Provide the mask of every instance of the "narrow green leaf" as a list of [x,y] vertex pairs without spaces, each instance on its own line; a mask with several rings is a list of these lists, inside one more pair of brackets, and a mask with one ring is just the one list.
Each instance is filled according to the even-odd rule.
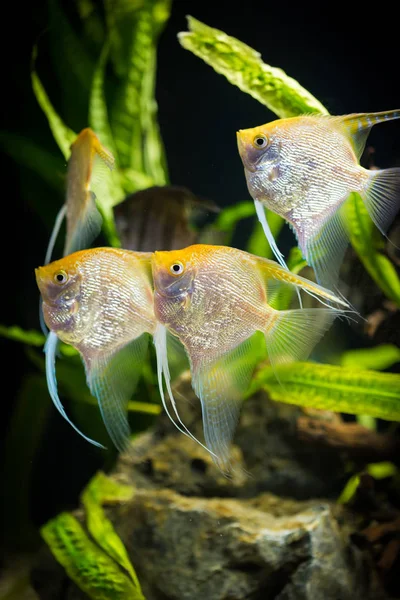
[[364,348],[348,351],[343,353],[340,358],[340,364],[344,367],[355,369],[363,369],[384,370],[392,366],[400,361],[400,348],[399,348],[393,344],[383,344],[370,348]]
[[[394,464],[389,462],[383,462],[379,463],[372,463],[366,466],[366,471],[375,479],[382,479],[396,475],[398,470]],[[354,496],[360,483],[360,475],[353,475],[349,480],[338,499],[337,502],[341,504],[347,504]]]
[[282,118],[290,117],[306,113],[317,113],[328,114],[324,106],[295,80],[288,76],[283,70],[269,66],[263,62],[259,53],[242,42],[189,16],[188,21],[189,32],[182,32],[177,35],[182,46],[201,58],[217,72],[225,76],[230,82],[259,101]]
[[286,403],[351,414],[365,414],[382,419],[396,421],[400,420],[400,374],[382,373],[374,371],[360,370],[324,364],[306,363],[296,363],[289,365],[276,367],[276,375],[270,366],[261,368],[250,386],[249,395],[261,388],[267,391],[273,400]]
[[8,327],[0,325],[0,336],[16,341],[33,346],[39,347],[44,345],[45,341],[45,336],[41,332],[34,330],[24,330],[18,326],[14,326]]
[[346,203],[346,218],[349,225],[349,231],[351,242],[359,257],[368,272],[387,297],[393,301],[400,307],[400,279],[393,264],[383,253],[385,244],[383,237],[378,231],[370,218],[363,202],[358,194],[353,193]]
[[134,491],[133,486],[123,485],[118,483],[101,472],[98,472],[85,489],[82,495],[81,499],[86,511],[86,521],[89,532],[93,538],[103,550],[128,572],[136,588],[141,591],[139,582],[124,545],[118,536],[111,522],[106,516],[102,506],[104,504],[126,502],[132,498]]
[[[70,147],[77,137],[75,133],[66,126],[53,107],[41,82],[35,70],[32,68],[31,76],[32,84],[34,93],[39,104],[48,120],[50,128],[57,143],[65,159],[68,160],[70,155]],[[37,52],[36,46],[33,51],[33,64],[36,58]]]
[[54,155],[38,145],[30,139],[16,134],[0,131],[0,148],[18,163],[31,169],[35,172],[50,186],[57,191],[63,190],[64,183],[64,179],[66,171],[65,162],[59,157]]
[[144,0],[139,3],[132,3],[121,0],[114,1],[108,0],[105,4],[112,54],[116,71],[120,78],[120,83],[114,96],[114,102],[111,113],[111,126],[114,134],[119,164],[122,169],[132,169],[145,174],[153,180],[153,185],[163,185],[167,182],[166,161],[156,119],[157,107],[154,96],[154,84],[156,61],[156,45],[158,37],[169,15],[171,0]]
[[87,596],[93,600],[143,600],[143,595],[134,585],[131,580],[108,555],[89,539],[79,521],[72,515],[68,513],[61,513],[41,528],[41,534],[56,559],[65,569],[69,576]]
[[105,42],[93,76],[89,104],[89,125],[98,136],[101,141],[115,157],[117,152],[109,121],[108,112],[105,96],[104,88],[105,82],[105,68],[109,53],[109,43]]

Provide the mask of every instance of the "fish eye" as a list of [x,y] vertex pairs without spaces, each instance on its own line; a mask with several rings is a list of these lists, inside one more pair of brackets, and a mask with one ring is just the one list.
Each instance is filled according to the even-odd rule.
[[54,278],[55,283],[61,285],[65,284],[68,280],[68,276],[66,272],[64,270],[60,270],[55,273],[53,278]]
[[259,134],[253,139],[253,143],[254,147],[258,149],[262,149],[266,147],[268,144],[268,140],[267,136],[263,134]]
[[171,265],[170,270],[173,275],[179,275],[183,272],[184,268],[183,264],[180,262],[176,262]]

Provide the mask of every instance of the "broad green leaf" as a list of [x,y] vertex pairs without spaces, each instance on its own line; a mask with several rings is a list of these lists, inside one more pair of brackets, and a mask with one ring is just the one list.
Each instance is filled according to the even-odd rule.
[[395,302],[398,307],[400,307],[400,280],[395,268],[389,259],[383,253],[385,245],[383,237],[378,231],[370,218],[363,202],[359,195],[354,193],[348,200],[345,208],[351,242],[359,257],[368,272],[387,297]]
[[324,106],[295,80],[287,75],[283,70],[268,65],[263,62],[259,53],[242,42],[189,16],[188,21],[189,32],[182,32],[177,35],[182,46],[201,58],[218,72],[226,77],[230,82],[259,101],[282,118],[290,117],[306,113],[317,113],[328,114]]
[[154,186],[167,184],[166,161],[156,119],[157,107],[154,96],[154,84],[156,60],[156,45],[158,37],[169,15],[171,0],[142,0],[142,2],[127,2],[123,0],[106,0],[105,5],[111,48],[111,52],[116,72],[121,79],[114,95],[114,100],[111,112],[111,125],[116,145],[120,167],[142,172],[152,179]]
[[324,364],[308,363],[300,362],[277,367],[275,371],[269,366],[261,368],[255,377],[250,387],[248,396],[260,389],[267,391],[272,400],[286,403],[351,414],[366,414],[378,418],[395,421],[400,420],[400,375],[396,374],[354,369]]
[[348,351],[343,353],[340,358],[340,365],[354,369],[363,369],[384,370],[392,366],[400,361],[400,348],[399,348],[393,344],[384,344],[369,348],[364,348]]
[[65,569],[69,576],[87,596],[93,600],[143,600],[143,596],[133,583],[128,575],[123,572],[113,559],[88,538],[81,524],[71,513],[61,513],[41,528],[41,534],[56,559]]
[[[39,104],[48,120],[50,128],[57,143],[65,159],[68,160],[70,155],[70,146],[75,140],[77,136],[73,131],[66,126],[53,107],[41,82],[35,70],[32,69],[31,75],[33,90]],[[33,63],[35,62],[37,51],[36,46],[33,51]]]
[[86,512],[86,523],[90,534],[100,547],[121,566],[128,572],[132,580],[139,593],[141,591],[139,582],[124,545],[118,536],[111,522],[107,517],[102,507],[103,504],[126,502],[132,498],[134,491],[133,486],[123,485],[118,483],[101,472],[98,472],[85,489],[82,495],[81,499]]
[[63,190],[66,170],[65,163],[60,157],[54,155],[35,143],[31,139],[15,134],[1,131],[0,134],[0,148],[17,162],[31,169],[35,172],[50,186],[57,191]]

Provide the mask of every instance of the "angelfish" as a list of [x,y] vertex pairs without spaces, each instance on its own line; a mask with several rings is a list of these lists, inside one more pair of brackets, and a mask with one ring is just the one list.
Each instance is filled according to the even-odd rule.
[[55,405],[64,418],[87,440],[97,446],[101,445],[81,433],[67,416],[58,395],[55,367],[56,348],[59,340],[74,347],[80,354],[84,364],[88,386],[92,394],[97,398],[103,419],[108,432],[118,450],[123,451],[126,447],[130,432],[126,412],[126,406],[135,388],[147,350],[149,335],[153,334],[155,326],[150,260],[151,255],[112,248],[97,248],[78,252],[36,269],[36,280],[41,293],[44,319],[50,331],[45,345],[46,361],[46,373],[49,392]]
[[238,417],[241,401],[249,383],[255,366],[251,350],[253,336],[258,330],[264,334],[268,356],[272,366],[296,360],[304,360],[337,316],[343,314],[342,310],[331,307],[277,311],[272,305],[278,287],[286,284],[305,291],[317,298],[344,306],[346,302],[318,285],[292,273],[276,263],[234,248],[198,244],[182,250],[155,252],[152,261],[154,288],[154,308],[157,324],[154,336],[157,356],[159,385],[162,398],[164,378],[171,401],[175,407],[169,379],[166,332],[178,338],[185,348],[190,363],[193,389],[201,401],[204,433],[206,444],[217,464],[223,469],[229,468],[229,447]]
[[[50,331],[45,345],[47,386],[52,399],[57,409],[76,431],[94,445],[102,446],[83,434],[69,419],[58,395],[55,363],[57,348],[59,341],[69,344],[79,352],[84,364],[89,390],[98,402],[104,423],[115,446],[121,452],[127,449],[130,431],[127,416],[127,404],[135,389],[147,351],[149,337],[155,333],[156,327],[153,305],[153,287],[151,271],[151,253],[139,252],[105,247],[80,251],[36,269],[36,278],[42,299],[42,308],[45,322]],[[179,423],[172,418],[163,399],[163,405],[169,417],[180,431],[202,445],[190,432],[176,413]]]
[[400,109],[386,112],[350,114],[342,116],[310,115],[276,120],[267,124],[237,132],[238,150],[243,163],[249,192],[254,200],[258,217],[278,262],[285,267],[285,262],[274,240],[265,216],[264,207],[282,216],[292,228],[304,257],[313,268],[318,282],[333,290],[336,286],[340,268],[348,241],[344,209],[344,205],[352,191],[360,195],[370,216],[379,230],[385,235],[397,212],[400,204],[400,169],[368,170],[358,164],[370,130],[375,124],[400,118]]
[[64,218],[67,220],[66,237],[63,254],[65,256],[79,250],[86,249],[100,232],[102,224],[102,217],[96,205],[96,196],[91,188],[96,156],[100,158],[102,162],[110,169],[114,169],[115,159],[111,152],[101,144],[100,140],[90,128],[85,128],[79,134],[71,146],[71,153],[68,163],[66,185],[66,199],[57,216],[46,253],[45,264],[50,262],[56,239]]

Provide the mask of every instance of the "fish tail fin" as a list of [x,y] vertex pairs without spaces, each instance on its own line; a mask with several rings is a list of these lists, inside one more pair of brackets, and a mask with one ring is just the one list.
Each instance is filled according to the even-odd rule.
[[315,309],[302,309],[278,311],[273,311],[273,319],[269,321],[264,333],[267,347],[267,351],[271,365],[275,372],[277,365],[306,360],[315,346],[332,324],[336,317],[346,316],[349,311],[332,308],[317,308]]
[[390,168],[382,170],[371,170],[368,181],[362,193],[360,194],[372,219],[377,227],[381,232],[385,236],[400,207],[400,168]]

